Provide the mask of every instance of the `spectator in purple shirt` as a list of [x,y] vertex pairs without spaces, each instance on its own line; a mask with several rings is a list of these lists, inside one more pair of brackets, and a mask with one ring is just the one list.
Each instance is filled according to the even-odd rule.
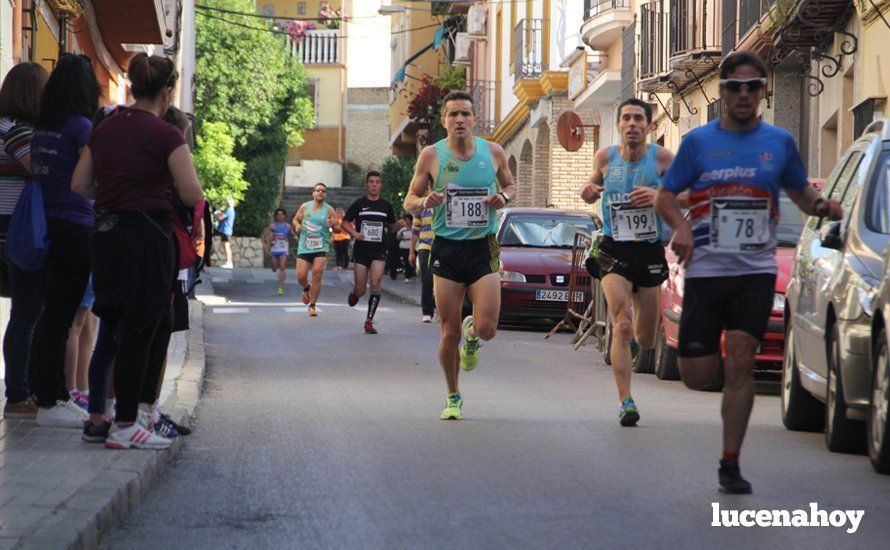
[[81,428],[87,417],[86,413],[71,401],[64,377],[64,357],[68,332],[83,296],[90,273],[88,236],[93,223],[93,210],[91,202],[71,191],[71,177],[78,160],[86,145],[91,127],[91,116],[98,110],[99,85],[90,60],[80,55],[62,55],[52,73],[43,92],[39,117],[31,146],[31,158],[35,179],[40,185],[44,196],[49,244],[48,259],[43,269],[44,285],[44,310],[36,329],[32,344],[32,368],[36,369],[38,411],[36,421],[41,426]]

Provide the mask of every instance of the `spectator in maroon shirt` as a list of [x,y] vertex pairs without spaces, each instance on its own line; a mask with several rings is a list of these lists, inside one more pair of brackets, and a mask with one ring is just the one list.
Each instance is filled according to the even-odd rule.
[[172,228],[172,198],[175,191],[184,205],[190,207],[202,200],[202,192],[187,145],[181,131],[160,119],[169,107],[178,75],[172,61],[164,57],[138,54],[130,61],[128,72],[135,103],[125,110],[107,119],[91,135],[74,175],[71,187],[84,197],[95,198],[96,221],[90,244],[96,299],[94,311],[104,321],[115,324],[119,350],[114,369],[114,385],[118,403],[115,421],[104,444],[111,448],[163,449],[169,447],[170,440],[151,432],[151,411],[139,404],[153,402],[157,382],[168,347],[172,325],[171,293],[176,265]]

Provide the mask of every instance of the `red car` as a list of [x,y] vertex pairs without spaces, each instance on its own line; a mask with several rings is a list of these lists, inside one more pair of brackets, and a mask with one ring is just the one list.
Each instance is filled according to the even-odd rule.
[[[766,333],[756,357],[757,369],[781,372],[784,352],[784,295],[793,266],[796,247],[803,229],[804,218],[792,201],[783,194],[780,200],[780,218],[777,230],[778,247],[776,251],[777,275],[773,308]],[[660,379],[675,380],[680,379],[677,363],[677,355],[679,324],[683,298],[683,272],[669,246],[666,251],[669,268],[669,276],[662,286],[662,303],[663,313],[656,344],[656,362],[655,373]]]
[[500,320],[528,320],[559,319],[563,317],[567,309],[569,276],[571,269],[572,246],[575,233],[580,232],[590,235],[595,226],[592,213],[576,210],[509,208],[499,211],[499,228],[497,236],[500,247],[501,305]]

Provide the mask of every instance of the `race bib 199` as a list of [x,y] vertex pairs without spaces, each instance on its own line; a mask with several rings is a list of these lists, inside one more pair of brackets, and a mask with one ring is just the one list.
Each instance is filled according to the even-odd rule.
[[305,248],[309,250],[323,250],[323,240],[322,235],[315,233],[311,233],[306,236],[304,243]]
[[373,242],[378,243],[383,241],[383,222],[369,221],[363,221],[362,226],[362,235],[364,236],[364,240],[368,242]]
[[715,250],[740,252],[761,250],[768,244],[771,235],[770,222],[770,200],[766,198],[711,198],[711,248]]
[[656,238],[658,234],[656,215],[654,207],[635,207],[629,202],[611,203],[610,208],[612,238],[616,241],[642,241]]
[[445,204],[446,212],[446,227],[460,228],[488,227],[490,207],[483,201],[488,195],[488,188],[463,188],[455,186],[449,186],[446,191],[446,200]]

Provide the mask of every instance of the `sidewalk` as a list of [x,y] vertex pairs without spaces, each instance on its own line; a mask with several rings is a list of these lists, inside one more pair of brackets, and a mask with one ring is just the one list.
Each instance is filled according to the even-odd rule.
[[384,293],[404,303],[420,307],[421,303],[421,283],[419,277],[413,278],[407,285],[401,275],[398,279],[394,281],[388,276],[383,277],[382,285]]
[[[80,430],[37,427],[33,420],[0,420],[0,548],[96,548],[103,535],[122,519],[147,490],[176,453],[182,438],[175,439],[170,449],[163,451],[113,451],[101,445],[82,443]],[[194,411],[201,391],[205,366],[203,313],[204,301],[213,294],[209,275],[203,274],[204,283],[198,287],[200,301],[190,301],[190,331],[173,334],[168,353],[168,364],[161,396],[162,410],[170,414],[177,422],[187,424]]]

